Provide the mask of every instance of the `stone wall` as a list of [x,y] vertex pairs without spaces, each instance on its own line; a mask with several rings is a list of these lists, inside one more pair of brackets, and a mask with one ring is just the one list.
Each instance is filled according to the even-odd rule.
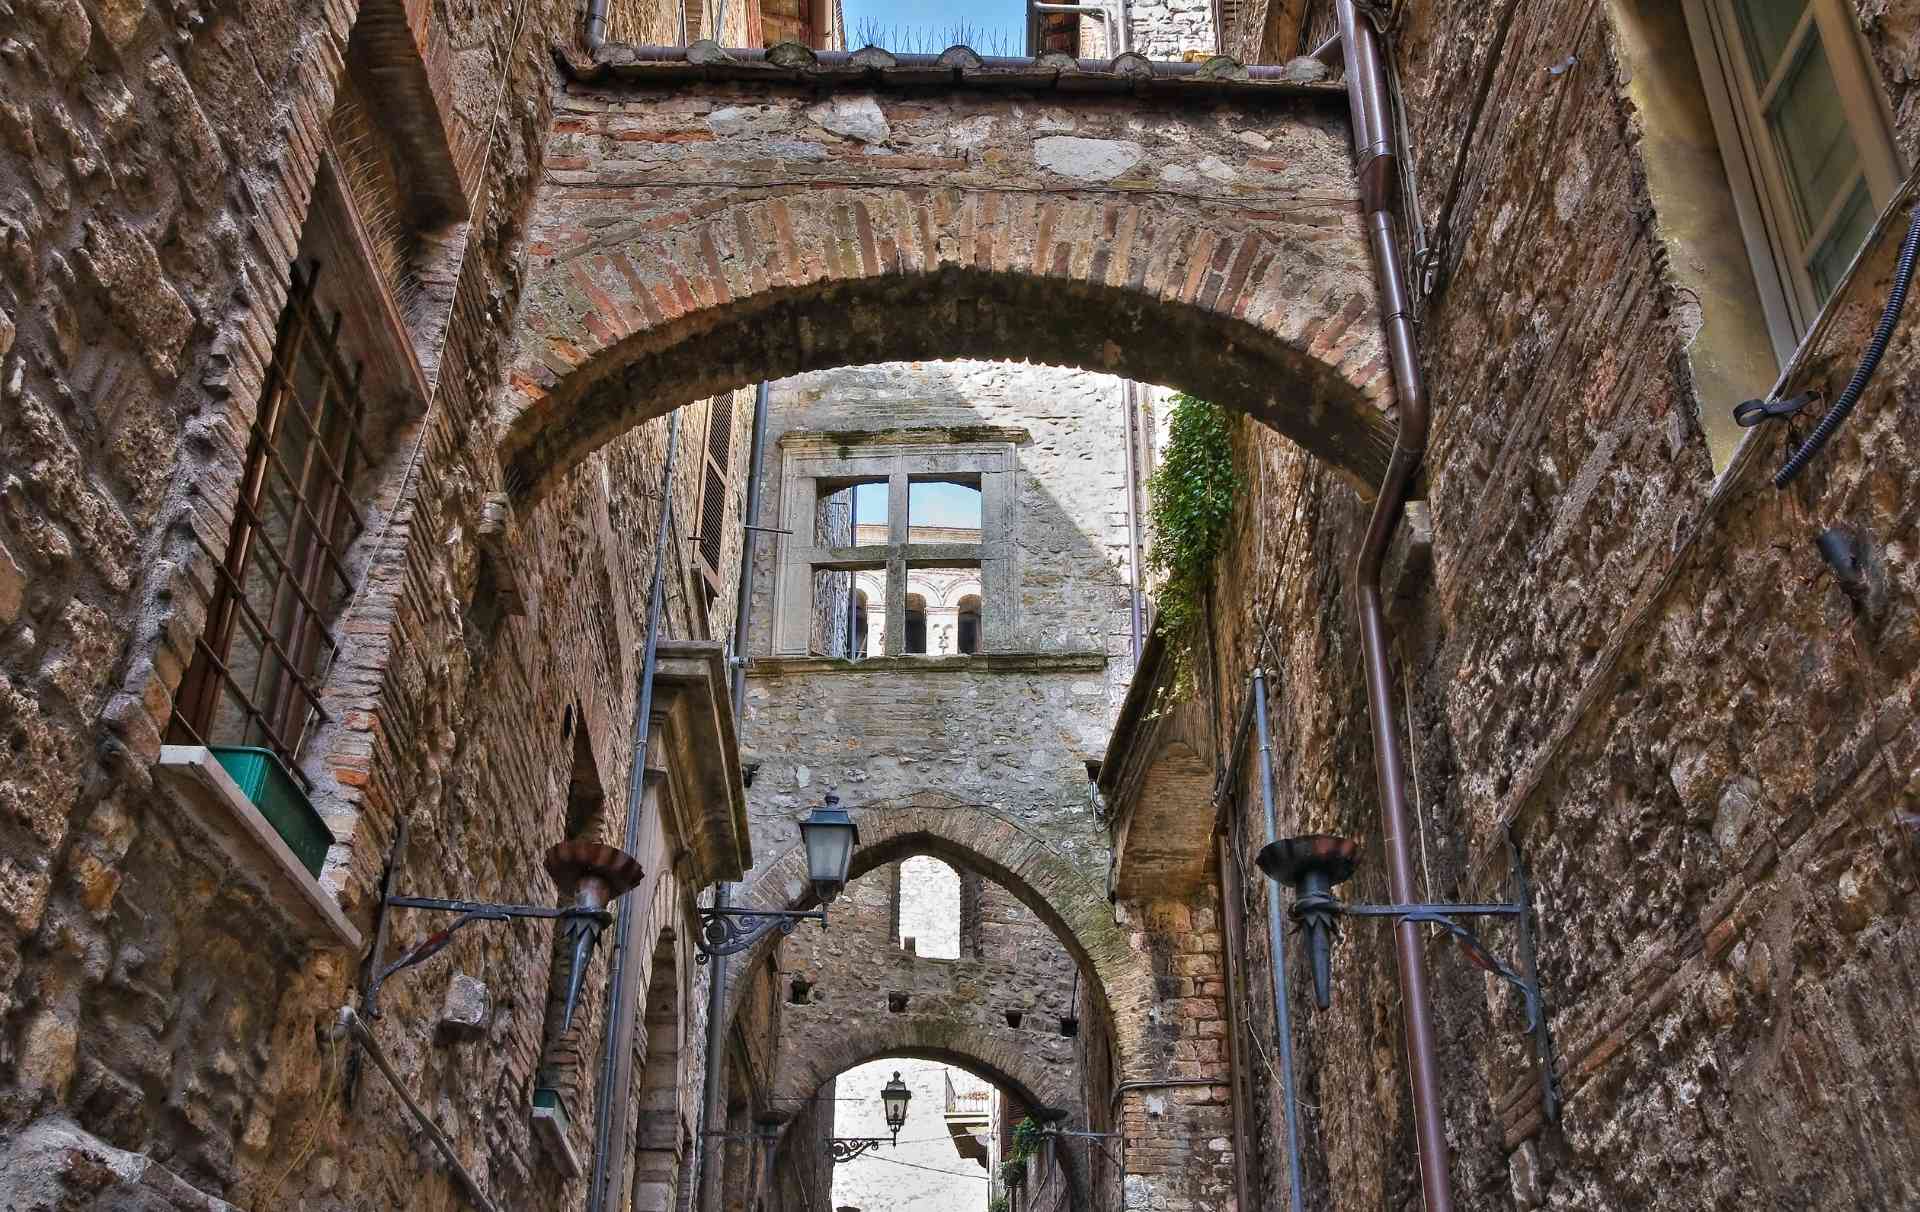
[[[328,1031],[358,978],[359,956],[314,949],[174,810],[152,774],[173,691],[205,615],[200,596],[230,530],[242,454],[319,163],[354,6],[214,6],[196,11],[34,2],[8,11],[9,53],[0,59],[0,393],[0,699],[0,804],[0,1135],[36,1124],[143,1156],[149,1189],[206,1191],[247,1207],[448,1207],[458,1199],[439,1157],[417,1152],[398,1101],[370,1065],[359,1064],[352,1110],[343,1107],[348,1049]],[[430,388],[413,421],[386,439],[396,454],[354,564],[366,572],[341,629],[351,642],[324,690],[329,717],[303,762],[336,840],[325,884],[365,939],[398,821],[412,828],[397,880],[406,893],[551,902],[539,855],[565,834],[578,734],[615,806],[601,826],[617,836],[627,814],[625,777],[666,424],[634,431],[573,472],[553,498],[488,539],[482,501],[498,484],[487,413],[521,279],[523,238],[547,122],[551,41],[572,35],[571,5],[435,8],[417,24],[429,110],[394,109],[390,127],[423,138],[439,122],[472,207],[431,261],[422,299],[439,313],[410,330]],[[551,926],[477,925],[438,958],[392,982],[376,1031],[401,1074],[491,1195],[510,1207],[578,1199],[530,1136],[527,1109],[548,997]],[[678,1086],[698,1086],[701,995],[670,852],[656,830],[634,911],[649,915],[644,946],[677,922]],[[706,611],[678,540],[668,564],[667,634],[700,638],[729,625],[731,601]],[[443,1024],[456,972],[486,986],[478,1016]],[[606,948],[589,973],[580,1034],[599,1030]],[[444,921],[395,913],[392,947],[411,946]],[[682,474],[674,498],[683,537],[696,515],[697,478]],[[511,581],[525,614],[503,617],[499,596]],[[576,1145],[590,1129],[591,1104],[574,1107]],[[673,1123],[669,1148],[691,1144],[691,1123]],[[366,4],[363,30],[400,12]],[[735,408],[737,449],[751,409]]]
[[[1788,444],[1785,426],[1756,430],[1717,479],[1702,418],[1737,401],[1704,394],[1686,359],[1700,301],[1682,291],[1648,224],[1659,221],[1614,7],[1519,1],[1413,6],[1394,40],[1407,93],[1422,204],[1439,257],[1436,293],[1421,306],[1435,421],[1424,492],[1432,517],[1431,575],[1403,581],[1395,621],[1399,725],[1409,736],[1421,891],[1438,899],[1488,899],[1505,891],[1504,830],[1511,824],[1532,868],[1540,910],[1543,975],[1567,1102],[1562,1123],[1542,1125],[1516,999],[1437,942],[1429,949],[1460,1207],[1794,1206],[1901,1206],[1915,1200],[1910,1107],[1920,1076],[1900,1042],[1916,989],[1914,789],[1917,585],[1909,552],[1916,359],[1909,321],[1844,433],[1790,491],[1767,485]],[[1366,508],[1271,434],[1243,425],[1235,460],[1247,483],[1219,574],[1207,668],[1218,735],[1228,737],[1256,659],[1272,673],[1282,832],[1333,831],[1366,839],[1353,899],[1385,899],[1377,806],[1348,579]],[[1337,949],[1334,1007],[1311,1014],[1294,965],[1310,1207],[1399,1206],[1416,1197],[1398,998],[1387,930],[1353,925]],[[1836,320],[1792,382],[1836,385],[1850,370],[1883,298],[1904,208],[1833,309]],[[1263,879],[1249,861],[1265,838],[1248,758],[1240,767],[1233,849],[1244,866],[1251,1045],[1271,1049]],[[1860,4],[1868,48],[1885,79],[1902,146],[1912,146],[1910,6]],[[1253,1066],[1259,1207],[1283,1200],[1282,1135],[1269,1066]],[[1849,592],[1810,542],[1831,525],[1860,537],[1867,574]],[[1511,955],[1511,930],[1488,932]],[[1321,5],[1306,40],[1326,31]]]
[[1128,6],[1132,50],[1153,59],[1179,60],[1191,56],[1204,57],[1218,52],[1214,0],[1130,0]]

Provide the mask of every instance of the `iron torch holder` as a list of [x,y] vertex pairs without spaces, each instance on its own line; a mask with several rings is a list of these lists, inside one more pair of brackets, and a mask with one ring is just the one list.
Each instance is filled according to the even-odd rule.
[[[1358,844],[1350,839],[1317,834],[1284,839],[1265,846],[1256,860],[1269,877],[1292,886],[1296,894],[1290,912],[1304,934],[1313,971],[1316,1006],[1324,1010],[1330,1006],[1332,945],[1342,918],[1380,919],[1430,924],[1451,935],[1469,963],[1494,975],[1520,992],[1541,1075],[1542,1111],[1548,1121],[1558,1120],[1560,1101],[1552,1039],[1539,978],[1530,886],[1523,857],[1510,833],[1508,843],[1513,882],[1512,900],[1488,903],[1403,903],[1371,904],[1343,902],[1332,889],[1352,876],[1358,862]],[[1492,954],[1466,920],[1478,917],[1512,918],[1518,928],[1517,969]]]

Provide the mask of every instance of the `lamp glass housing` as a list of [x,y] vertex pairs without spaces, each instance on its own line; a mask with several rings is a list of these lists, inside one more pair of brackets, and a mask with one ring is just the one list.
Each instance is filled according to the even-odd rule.
[[815,808],[798,823],[808,862],[809,877],[820,904],[830,904],[847,884],[853,852],[858,840],[858,832],[847,811],[839,806],[838,797],[829,793],[821,806]]
[[883,1088],[881,1093],[887,1125],[896,1137],[904,1125],[912,1093],[897,1070],[892,1079]]

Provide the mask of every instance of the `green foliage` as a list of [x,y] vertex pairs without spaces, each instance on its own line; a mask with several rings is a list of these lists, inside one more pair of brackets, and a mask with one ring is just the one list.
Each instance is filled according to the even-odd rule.
[[1239,483],[1233,467],[1229,420],[1225,410],[1182,392],[1171,397],[1169,436],[1162,462],[1148,479],[1149,517],[1154,539],[1148,565],[1163,579],[1157,599],[1161,629],[1171,641],[1186,636],[1201,618],[1213,563],[1225,537]]
[[1023,1182],[1027,1167],[1027,1160],[1023,1155],[1016,1155],[1003,1161],[999,1169],[1000,1177],[1004,1186],[1017,1187]]
[[1030,1157],[1038,1151],[1043,1133],[1039,1124],[1032,1117],[1025,1117],[1014,1128],[1014,1158],[1023,1159]]
[[999,1195],[992,1198],[987,1206],[987,1212],[1011,1212],[1011,1205],[1007,1196]]

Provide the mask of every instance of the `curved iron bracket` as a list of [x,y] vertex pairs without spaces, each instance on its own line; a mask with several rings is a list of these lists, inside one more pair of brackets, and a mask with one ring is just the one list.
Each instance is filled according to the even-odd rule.
[[[1500,978],[1521,993],[1527,1017],[1526,1033],[1532,1037],[1541,1074],[1541,1106],[1547,1121],[1558,1121],[1561,1102],[1553,1044],[1538,975],[1530,885],[1523,857],[1510,832],[1508,844],[1515,890],[1512,901],[1492,903],[1347,904],[1323,887],[1297,896],[1290,910],[1306,934],[1314,971],[1318,1006],[1324,1009],[1330,1004],[1330,949],[1341,917],[1376,918],[1432,924],[1454,938],[1468,962]],[[1519,931],[1518,969],[1501,961],[1489,951],[1472,928],[1459,919],[1476,917],[1506,917],[1514,919]]]
[[825,908],[806,912],[749,910],[726,907],[700,909],[701,932],[696,941],[696,963],[705,964],[711,957],[733,955],[748,949],[768,932],[777,928],[783,936],[790,936],[804,920],[818,920],[824,930],[827,923]]
[[885,1138],[833,1138],[830,1143],[830,1151],[833,1162],[837,1164],[848,1162],[887,1143]]

